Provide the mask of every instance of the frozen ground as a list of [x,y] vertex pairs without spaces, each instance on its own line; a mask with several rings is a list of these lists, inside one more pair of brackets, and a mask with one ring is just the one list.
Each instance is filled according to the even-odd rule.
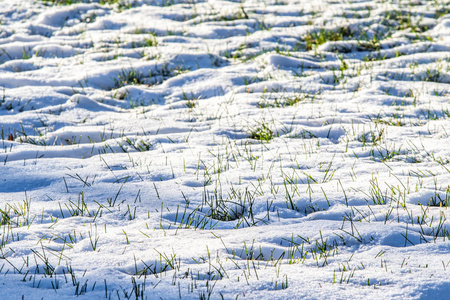
[[188,299],[385,298],[444,299],[450,292],[450,188],[450,92],[450,1],[401,1],[170,1],[61,1],[60,5],[47,1],[4,0],[0,2],[0,292],[9,299]]

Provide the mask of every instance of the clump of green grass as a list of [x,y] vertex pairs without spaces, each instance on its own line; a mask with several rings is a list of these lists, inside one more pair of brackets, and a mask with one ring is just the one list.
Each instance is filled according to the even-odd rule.
[[312,32],[307,33],[304,38],[306,45],[306,50],[311,50],[316,47],[329,41],[342,41],[346,37],[352,36],[350,30],[346,27],[341,27],[337,31],[322,29],[318,31]]
[[428,30],[430,28],[426,25],[420,24],[421,22],[422,17],[421,17],[417,20],[412,19],[414,16],[410,13],[412,12],[400,11],[394,11],[396,10],[389,12],[386,17],[387,20],[392,20],[396,22],[395,29],[398,30],[404,30],[409,29],[413,32],[416,33],[420,33]]
[[46,4],[55,5],[70,5],[76,3],[82,2],[82,1],[64,0],[40,0]]
[[275,136],[274,132],[269,128],[268,124],[264,123],[261,123],[259,127],[252,129],[250,134],[250,138],[253,139],[261,141],[267,141],[267,142],[273,139]]
[[192,92],[190,96],[188,96],[184,91],[182,94],[183,98],[186,102],[186,106],[191,109],[196,107],[198,104],[198,99],[199,101],[201,99],[201,95],[200,95],[196,97]]
[[373,120],[375,124],[378,124],[392,126],[401,127],[406,125],[406,123],[404,121],[404,116],[401,116],[396,114],[392,114],[390,118],[384,118],[378,117]]
[[265,108],[269,107],[272,108],[277,107],[275,108],[283,107],[292,106],[298,103],[307,99],[309,95],[305,94],[298,94],[300,95],[295,95],[291,97],[284,97],[280,99],[278,99],[278,98],[273,101],[264,100],[259,102],[258,101],[257,107],[260,108]]
[[[84,3],[95,2],[91,0],[41,0],[42,2],[55,5],[70,5],[78,3]],[[100,3],[98,4],[112,4],[117,3],[120,1],[118,0],[102,0],[98,2]]]
[[376,37],[375,37],[370,40],[366,41],[358,41],[357,50],[360,51],[377,51],[381,50],[380,40]]
[[369,202],[371,201],[373,205],[385,205],[389,203],[392,199],[391,195],[388,195],[388,191],[386,190],[383,195],[383,192],[380,187],[377,179],[374,179],[369,182],[371,186],[369,192],[369,194],[365,194],[370,198],[365,200]]
[[376,131],[370,131],[366,133],[364,133],[357,138],[357,140],[363,144],[363,146],[366,146],[366,144],[370,143],[374,146],[375,146],[381,143],[385,138],[385,128],[381,128],[380,130]]
[[136,71],[136,70],[132,68],[128,70],[122,70],[121,73],[116,77],[118,78],[113,78],[115,88],[119,88],[128,85],[136,85],[143,84],[144,82],[144,75],[140,72]]
[[132,8],[136,3],[134,2],[132,3],[128,1],[122,0],[101,0],[97,2],[92,0],[41,0],[44,4],[49,5],[71,5],[79,3],[91,3],[95,2],[100,4],[101,5],[111,5],[115,4],[117,5],[116,9],[119,11],[123,11],[123,10]]
[[449,12],[450,14],[450,8],[442,7],[438,9],[435,12],[434,18],[437,19],[448,14]]
[[151,47],[155,47],[159,44],[158,43],[156,39],[156,35],[154,33],[150,33],[148,38],[145,39],[146,46]]
[[436,192],[434,196],[429,199],[427,206],[438,207],[448,207],[450,202],[450,185],[446,190],[445,195],[442,195]]

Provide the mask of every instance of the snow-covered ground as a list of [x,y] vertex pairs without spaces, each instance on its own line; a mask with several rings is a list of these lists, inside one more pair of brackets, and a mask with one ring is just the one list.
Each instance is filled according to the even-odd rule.
[[283,0],[249,1],[144,0],[77,1],[1,0],[0,5],[0,290],[2,299],[287,299],[397,298],[444,299],[450,294],[450,121],[450,1],[382,1]]

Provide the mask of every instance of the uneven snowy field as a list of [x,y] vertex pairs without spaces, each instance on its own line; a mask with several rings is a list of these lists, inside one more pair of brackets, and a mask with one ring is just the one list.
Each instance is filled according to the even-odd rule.
[[299,0],[236,1],[118,0],[0,0],[0,298],[15,299],[299,299],[385,298],[443,299],[450,294],[450,110],[450,0],[365,1]]

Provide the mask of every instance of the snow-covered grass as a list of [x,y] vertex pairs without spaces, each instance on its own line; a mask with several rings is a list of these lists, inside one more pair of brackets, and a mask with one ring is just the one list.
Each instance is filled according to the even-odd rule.
[[49,1],[0,1],[0,292],[9,299],[194,299],[379,298],[444,299],[450,292],[450,214],[450,121],[450,1],[322,1],[215,1],[141,0]]

